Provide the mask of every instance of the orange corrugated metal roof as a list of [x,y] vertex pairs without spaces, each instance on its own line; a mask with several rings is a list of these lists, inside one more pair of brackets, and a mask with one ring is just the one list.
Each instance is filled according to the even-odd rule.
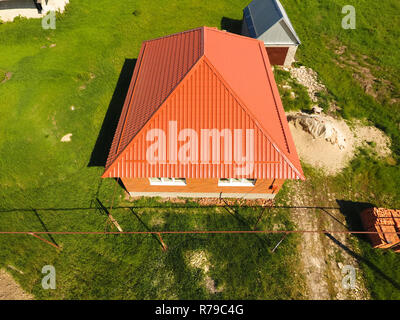
[[374,234],[369,234],[369,237],[373,246],[381,248],[391,247],[400,243],[399,235],[394,232],[400,232],[400,210],[381,208],[371,207],[373,208],[368,208],[361,212],[361,218],[365,231],[379,232]]
[[219,164],[181,164],[171,163],[152,165],[145,162],[146,130],[158,127],[167,131],[169,121],[176,121],[179,130],[186,128],[193,128],[197,130],[209,128],[251,129],[255,130],[255,142],[253,147],[255,156],[255,171],[247,177],[258,178],[275,178],[304,179],[302,170],[266,53],[261,41],[240,36],[212,28],[204,27],[145,42],[142,47],[109,155],[103,177],[196,177],[200,178],[217,177],[232,177],[232,164],[223,162]]

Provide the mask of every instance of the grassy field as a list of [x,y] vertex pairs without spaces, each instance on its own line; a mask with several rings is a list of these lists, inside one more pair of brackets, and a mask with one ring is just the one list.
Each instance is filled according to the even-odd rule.
[[[65,13],[57,16],[57,30],[42,30],[40,20],[17,19],[14,23],[0,24],[0,204],[0,230],[73,230],[100,231],[107,228],[106,217],[93,209],[92,201],[97,197],[110,207],[115,181],[101,179],[102,167],[93,165],[101,163],[101,148],[109,138],[101,129],[107,110],[121,103],[132,66],[132,59],[137,57],[142,41],[203,25],[214,26],[238,32],[243,9],[248,1],[189,1],[151,1],[71,0]],[[11,271],[24,288],[39,298],[234,298],[302,298],[304,294],[296,256],[297,237],[288,237],[273,255],[270,251],[279,240],[280,236],[165,236],[169,251],[163,254],[157,240],[150,236],[54,236],[54,240],[64,248],[60,252],[36,239],[26,236],[0,236],[0,267],[11,265],[24,271],[24,275]],[[399,105],[399,68],[400,55],[397,42],[399,38],[399,4],[394,0],[375,2],[365,0],[351,1],[283,0],[284,5],[303,43],[297,54],[300,63],[313,68],[329,89],[329,98],[338,102],[342,116],[367,119],[383,130],[392,138],[394,155],[390,161],[373,161],[368,154],[361,154],[341,176],[330,178],[329,183],[341,189],[347,200],[354,202],[369,202],[390,207],[399,207],[400,156]],[[116,209],[112,212],[125,230],[143,230],[147,227],[169,229],[248,229],[257,214],[243,207],[233,216],[219,208],[198,208],[189,203],[174,209],[155,201],[145,200],[130,205],[141,207],[133,209],[143,222],[129,209]],[[363,256],[378,263],[395,281],[400,282],[399,256],[372,250],[366,241],[360,239]],[[204,271],[190,267],[186,259],[187,254],[199,250],[207,252],[212,266],[209,275],[223,292],[211,294],[204,287]],[[361,80],[355,76],[354,65],[347,65],[333,52],[340,46],[348,47],[342,57],[356,60],[375,75],[373,89],[379,92],[377,99],[366,93]],[[386,283],[382,276],[364,264],[365,276],[373,298],[398,298],[398,291]],[[41,289],[41,267],[52,263],[57,269],[58,290],[46,291]],[[353,3],[357,10],[357,30],[341,29],[341,6]],[[280,210],[261,222],[257,228],[265,228],[280,224],[287,228],[293,228],[288,211]],[[118,188],[114,206],[119,207],[129,205],[122,200],[122,190]],[[60,138],[72,132],[72,142],[61,143]],[[318,182],[319,176],[310,171],[309,178]],[[289,189],[281,195],[282,201],[291,194]],[[11,78],[3,83],[6,73],[11,73]],[[158,217],[163,222],[159,225],[152,220]],[[304,97],[304,108],[309,107],[309,101]],[[145,206],[159,206],[163,208],[141,208]]]
[[[373,122],[377,127],[382,129],[392,138],[394,151],[398,157],[400,153],[400,134],[399,129],[400,117],[398,112],[400,108],[400,80],[399,76],[400,64],[398,45],[400,18],[396,13],[400,11],[400,3],[388,0],[377,3],[366,0],[356,1],[337,0],[326,2],[285,0],[284,3],[294,25],[302,40],[304,45],[300,47],[298,57],[301,62],[317,71],[320,78],[327,87],[330,93],[342,109],[340,113],[346,118],[365,118]],[[345,5],[353,5],[356,10],[356,29],[352,30],[342,29],[341,24],[342,15],[341,8]],[[365,93],[366,78],[370,72],[374,77],[371,92],[376,93],[377,98]],[[334,52],[345,45],[345,51],[342,55]]]
[[[400,3],[395,1],[372,2],[367,0],[357,1],[306,1],[282,0],[303,43],[297,56],[301,63],[316,70],[319,77],[328,89],[329,98],[335,100],[340,108],[339,113],[346,119],[356,118],[365,120],[381,129],[391,137],[393,156],[382,160],[375,160],[369,151],[361,150],[358,156],[342,174],[329,178],[316,174],[311,170],[306,177],[314,180],[315,185],[327,184],[338,194],[342,195],[347,200],[343,210],[352,229],[360,229],[361,225],[358,215],[362,208],[373,205],[400,209],[400,169],[399,165],[400,147],[400,76],[400,54],[398,42],[400,35],[400,16],[395,13],[400,11]],[[373,250],[365,237],[359,237],[357,241],[364,259],[360,259],[367,285],[372,297],[376,299],[400,299],[400,269],[395,266],[400,264],[400,255],[385,251]],[[341,7],[351,4],[356,8],[357,25],[355,30],[345,30],[341,28]]]
[[[350,230],[363,230],[359,214],[364,209],[373,206],[386,206],[390,203],[390,207],[398,207],[398,198],[394,200],[379,194],[372,189],[364,188],[367,184],[360,179],[369,179],[370,183],[376,183],[375,176],[379,174],[381,163],[373,163],[366,167],[363,166],[370,162],[362,158],[366,155],[361,155],[353,161],[350,166],[340,174],[334,177],[326,177],[321,170],[316,170],[308,166],[304,167],[306,176],[309,177],[308,184],[308,188],[318,193],[315,197],[319,198],[318,205],[322,206],[332,204],[317,191],[322,189],[326,192],[331,194],[335,194],[335,201],[345,219]],[[366,235],[350,235],[346,237],[352,247],[342,250],[341,254],[349,254],[355,256],[363,272],[363,276],[366,281],[366,285],[373,299],[400,299],[400,271],[397,266],[400,258],[399,255],[389,250],[381,250],[372,248]],[[384,192],[386,187],[389,191],[391,187],[390,183],[396,184],[398,180],[391,182],[389,181],[387,185],[375,185],[376,188]],[[397,174],[393,169],[392,173]]]
[[[13,73],[11,79],[0,85],[0,161],[2,169],[0,173],[0,230],[52,230],[97,231],[110,230],[106,216],[94,210],[92,202],[98,196],[107,207],[111,206],[115,181],[100,179],[104,167],[90,165],[101,162],[108,150],[94,150],[96,145],[105,146],[98,138],[107,110],[122,102],[124,98],[122,92],[130,80],[125,71],[132,71],[132,59],[136,58],[142,41],[202,25],[220,26],[224,14],[239,19],[244,1],[234,8],[229,1],[217,3],[210,1],[76,1],[72,0],[65,13],[57,17],[57,30],[41,30],[40,21],[20,19],[15,22],[0,25],[0,71]],[[270,252],[281,236],[193,235],[167,235],[163,237],[170,250],[164,253],[157,239],[149,235],[124,236],[61,236],[45,237],[61,246],[63,251],[58,251],[49,245],[27,235],[0,236],[0,266],[7,268],[25,289],[33,293],[37,298],[136,299],[164,298],[189,299],[213,298],[256,299],[302,298],[301,276],[297,274],[296,237],[287,238],[275,253]],[[253,225],[259,213],[250,209],[239,209],[232,215],[220,208],[201,208],[189,203],[187,207],[171,208],[158,202],[149,200],[131,204],[121,201],[122,189],[118,188],[113,206],[125,205],[157,208],[114,209],[113,214],[124,230],[188,230],[193,229],[234,230],[249,229],[248,224]],[[205,287],[205,273],[199,268],[193,268],[187,260],[192,252],[204,252],[211,266],[207,276],[214,280],[217,293],[211,294]],[[57,271],[57,290],[46,290],[41,289],[41,267],[49,264],[55,266]],[[256,229],[273,227],[277,223],[287,228],[293,228],[287,211],[270,214]],[[60,138],[72,132],[72,142],[62,143]],[[10,269],[9,265],[24,271],[23,275]],[[99,139],[108,140],[109,136],[101,134]]]
[[[62,252],[25,234],[0,238],[2,250],[0,256],[3,266],[12,265],[24,271],[24,275],[14,272],[17,279],[38,298],[65,299],[278,299],[303,298],[301,275],[295,273],[297,264],[296,249],[297,240],[295,236],[288,237],[273,254],[271,251],[283,235],[162,235],[163,240],[169,249],[164,253],[157,237],[149,235],[54,235],[48,239],[62,247]],[[256,223],[260,210],[249,208],[232,208],[229,213],[220,207],[203,208],[194,203],[166,205],[154,200],[144,200],[131,204],[130,208],[118,208],[113,210],[113,215],[125,231],[200,230],[247,230]],[[71,210],[38,210],[2,212],[2,230],[22,230],[95,231],[112,230],[104,214],[91,208]],[[257,226],[257,230],[278,226],[293,229],[289,216],[285,210],[273,212]],[[41,286],[41,268],[46,264],[54,265],[57,273],[57,290],[43,290]],[[191,264],[191,257],[200,251],[208,261]],[[210,293],[206,286],[206,275],[214,281],[216,293]],[[209,271],[202,270],[203,266],[208,266]]]

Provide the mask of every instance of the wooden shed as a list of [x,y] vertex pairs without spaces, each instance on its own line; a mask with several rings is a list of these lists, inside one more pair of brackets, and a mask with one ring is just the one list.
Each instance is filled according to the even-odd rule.
[[262,40],[267,51],[271,65],[279,65],[290,66],[294,60],[297,48],[301,43],[285,10],[279,0],[253,0],[243,11],[242,35]]
[[274,197],[286,179],[305,179],[265,50],[262,41],[222,31],[215,28],[202,27],[144,42],[138,58],[125,102],[109,153],[103,178],[119,178],[132,196],[193,197],[260,198],[269,199]]

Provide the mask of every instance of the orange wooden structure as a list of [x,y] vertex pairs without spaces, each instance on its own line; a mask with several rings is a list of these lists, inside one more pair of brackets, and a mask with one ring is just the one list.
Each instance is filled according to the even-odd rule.
[[400,238],[398,233],[395,232],[400,232],[400,210],[397,210],[373,207],[364,210],[361,214],[361,219],[364,227],[366,231],[377,232],[373,234],[369,234],[369,237],[374,248],[385,248],[383,249],[391,248],[396,252],[400,252]]

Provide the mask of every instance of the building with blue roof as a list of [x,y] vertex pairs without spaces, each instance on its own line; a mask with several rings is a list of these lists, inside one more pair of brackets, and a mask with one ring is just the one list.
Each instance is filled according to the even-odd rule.
[[296,51],[301,42],[285,10],[279,0],[253,0],[243,11],[243,17],[242,34],[246,36],[258,39],[264,42],[271,64],[289,66],[293,63]]

